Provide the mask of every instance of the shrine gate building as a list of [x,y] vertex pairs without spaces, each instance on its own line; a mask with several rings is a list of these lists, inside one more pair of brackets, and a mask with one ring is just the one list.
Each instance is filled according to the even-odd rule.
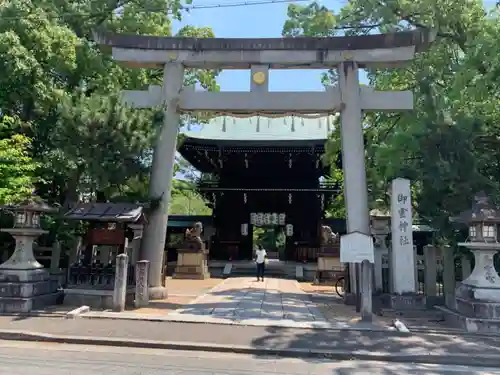
[[320,229],[327,202],[334,195],[342,193],[339,186],[333,186],[320,181],[330,170],[322,161],[325,142],[333,126],[334,116],[284,117],[276,118],[259,116],[239,118],[222,116],[213,119],[207,124],[201,125],[201,131],[187,131],[178,152],[202,174],[198,189],[213,209],[213,220],[215,232],[210,241],[210,258],[221,260],[252,259],[253,245],[253,231],[256,226],[273,225],[281,228],[286,236],[285,250],[280,258],[284,260],[314,260],[320,245]]

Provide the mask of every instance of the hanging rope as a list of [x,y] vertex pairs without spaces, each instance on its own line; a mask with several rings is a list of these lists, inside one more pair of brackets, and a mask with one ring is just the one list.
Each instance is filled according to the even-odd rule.
[[[210,112],[208,116],[210,118],[227,116],[228,117],[238,118],[261,117],[275,118],[288,117],[295,117],[307,119],[316,119],[331,116],[338,116],[338,112],[335,111],[316,114],[293,112],[284,112],[276,113],[262,112],[236,113],[231,112],[227,111],[221,111],[219,112]],[[184,110],[180,112],[190,114],[196,111],[184,111]]]

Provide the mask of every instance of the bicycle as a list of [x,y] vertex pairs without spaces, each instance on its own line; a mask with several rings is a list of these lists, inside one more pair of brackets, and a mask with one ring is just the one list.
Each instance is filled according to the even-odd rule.
[[335,291],[338,296],[342,298],[344,297],[345,289],[345,277],[341,276],[343,277],[339,277],[335,283]]

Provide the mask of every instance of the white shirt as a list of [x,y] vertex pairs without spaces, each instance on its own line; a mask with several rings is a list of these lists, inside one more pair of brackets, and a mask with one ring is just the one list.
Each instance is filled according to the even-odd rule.
[[258,263],[260,264],[265,262],[265,258],[267,254],[265,249],[257,249],[256,252],[256,263]]

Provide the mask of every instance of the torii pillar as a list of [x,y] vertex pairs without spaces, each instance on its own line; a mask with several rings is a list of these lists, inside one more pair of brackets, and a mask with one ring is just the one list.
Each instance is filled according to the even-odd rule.
[[[358,66],[355,61],[345,61],[338,66],[341,101],[340,121],[341,133],[341,146],[344,180],[344,196],[346,212],[347,233],[358,232],[370,235],[369,211],[366,176],[364,138],[363,134],[361,94]],[[354,264],[350,264],[350,293],[357,293],[358,285],[356,281],[359,277],[359,270]]]
[[[174,63],[166,63],[164,67],[163,86],[159,95],[152,96],[145,92],[142,98],[143,102],[137,107],[154,107],[160,104],[163,108],[164,113],[163,124],[156,138],[149,185],[149,196],[153,206],[148,216],[148,222],[145,227],[141,243],[140,260],[148,260],[150,264],[148,279],[149,279],[149,299],[162,299],[167,297],[167,288],[163,286],[162,272],[167,231],[168,210],[171,194],[177,139],[180,126],[180,114],[178,108],[184,75],[184,68],[182,64]],[[151,102],[147,99],[156,99]]]

